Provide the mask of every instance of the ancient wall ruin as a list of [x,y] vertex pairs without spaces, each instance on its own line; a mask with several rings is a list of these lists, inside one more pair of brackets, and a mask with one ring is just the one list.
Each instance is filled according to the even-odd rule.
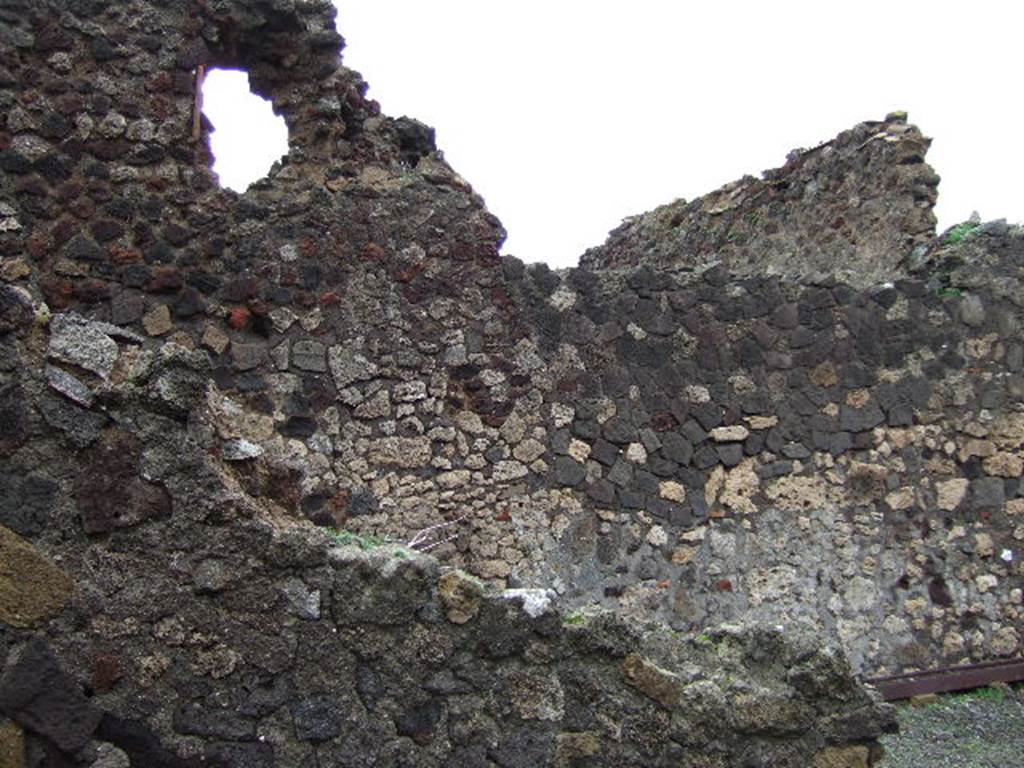
[[[494,765],[867,766],[887,717],[852,680],[847,665],[874,674],[1020,653],[1024,351],[1019,321],[1024,235],[1000,223],[931,238],[935,175],[923,161],[928,142],[899,115],[859,126],[766,176],[639,218],[584,258],[585,267],[558,273],[497,255],[504,231],[466,182],[448,167],[423,124],[381,116],[358,74],[338,65],[339,41],[327,1],[221,0],[176,4],[80,0],[0,6],[0,654],[0,746],[31,765],[163,766]],[[244,196],[217,187],[196,92],[202,66],[241,66],[289,124],[290,154]],[[457,538],[435,550],[441,564],[397,545],[446,520]]]

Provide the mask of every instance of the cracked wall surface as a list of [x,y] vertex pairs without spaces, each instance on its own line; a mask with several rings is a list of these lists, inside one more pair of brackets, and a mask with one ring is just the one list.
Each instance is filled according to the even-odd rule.
[[[497,255],[504,231],[469,185],[447,165],[426,125],[381,115],[359,74],[342,67],[330,3],[283,0],[106,3],[80,0],[0,6],[0,629],[0,745],[29,765],[499,765],[872,765],[887,718],[850,672],[884,673],[1020,653],[1024,354],[1020,324],[1022,231],[996,222],[932,236],[935,175],[923,161],[928,142],[900,115],[858,126],[766,175],[634,219],[585,256],[583,268],[558,272]],[[243,196],[218,188],[195,92],[203,66],[241,66],[289,125],[289,154]],[[451,521],[436,562],[398,545],[423,529]]]

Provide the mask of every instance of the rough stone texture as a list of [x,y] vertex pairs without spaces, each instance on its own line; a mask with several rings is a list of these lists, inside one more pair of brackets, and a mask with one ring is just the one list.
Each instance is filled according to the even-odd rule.
[[[0,616],[4,676],[37,666],[56,680],[54,706],[78,708],[80,685],[88,685],[87,732],[63,733],[24,703],[10,706],[38,763],[174,766],[473,765],[813,765],[815,760],[877,758],[873,744],[886,719],[849,672],[883,673],[1020,654],[1022,613],[1024,339],[1020,325],[1024,232],[990,224],[929,240],[932,176],[921,160],[925,141],[899,118],[865,126],[796,159],[773,181],[739,183],[735,210],[690,212],[709,221],[761,213],[748,259],[725,229],[697,228],[699,259],[657,237],[639,266],[554,271],[497,256],[503,230],[469,186],[445,164],[426,125],[381,116],[359,75],[341,66],[329,3],[255,0],[209,3],[17,2],[0,12],[0,257],[25,262],[0,283],[0,519],[21,551],[59,567],[76,587],[70,601],[54,600],[32,627],[53,651],[39,652],[30,630]],[[290,154],[243,196],[219,188],[209,169],[208,127],[193,114],[199,66],[241,66],[289,125]],[[853,282],[820,272],[827,263],[859,264]],[[855,254],[844,230],[819,227],[841,215],[865,248]],[[32,569],[9,574],[10,594],[27,594]],[[399,545],[415,538],[437,561]],[[739,618],[755,629],[714,629]]]
[[46,641],[37,636],[28,641],[23,649],[13,652],[0,678],[0,711],[30,732],[43,737],[65,753],[74,753],[87,743],[99,723],[100,713],[91,706],[74,679],[61,669],[57,660]]
[[[602,246],[588,250],[580,265],[592,269],[650,264],[670,268],[702,269],[721,263],[734,274],[746,276],[781,275],[805,277],[835,272],[851,285],[865,287],[903,274],[917,248],[922,252],[932,238],[936,222],[932,209],[936,201],[939,176],[923,161],[930,143],[915,126],[907,124],[905,114],[894,113],[882,121],[865,122],[814,149],[792,151],[783,167],[766,171],[761,179],[746,177],[693,201],[680,200],[625,221]],[[969,298],[970,317],[975,317],[974,298]]]
[[25,768],[25,743],[23,731],[15,723],[8,722],[0,724],[0,768]]
[[50,562],[32,545],[4,526],[0,526],[0,620],[9,626],[24,628],[33,626],[60,613],[71,597],[72,583],[66,574]]

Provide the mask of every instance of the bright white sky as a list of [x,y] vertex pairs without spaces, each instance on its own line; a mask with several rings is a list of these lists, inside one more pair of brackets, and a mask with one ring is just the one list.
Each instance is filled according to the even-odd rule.
[[[990,0],[962,3],[916,0],[801,1],[539,0],[492,2],[481,0],[333,0],[339,9],[338,26],[346,40],[345,63],[363,73],[386,114],[412,116],[436,127],[438,143],[451,165],[479,191],[510,233],[503,252],[557,266],[573,265],[585,248],[599,243],[625,217],[682,197],[690,200],[741,176],[781,165],[789,149],[814,145],[863,120],[902,108],[934,141],[928,159],[942,177],[938,210],[940,230],[967,218],[975,209],[986,219],[1024,220],[1024,101],[1020,89],[1020,35],[1024,25],[1024,3]],[[240,189],[266,172],[270,160],[255,160],[253,145],[264,141],[257,122],[211,75],[206,90],[207,113],[218,129],[214,149],[224,184]],[[227,149],[242,150],[243,161],[227,159]],[[240,133],[232,135],[229,118],[238,119]]]

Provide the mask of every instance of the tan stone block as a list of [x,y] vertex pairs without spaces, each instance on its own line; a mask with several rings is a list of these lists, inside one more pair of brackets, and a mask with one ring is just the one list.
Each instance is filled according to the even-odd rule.
[[513,568],[506,561],[494,559],[480,560],[473,566],[475,571],[481,578],[488,579],[503,579],[511,574]]
[[660,704],[667,709],[672,709],[678,704],[682,689],[682,683],[677,676],[666,670],[660,668],[652,662],[636,653],[631,653],[622,663],[621,670],[626,682]]
[[577,439],[571,439],[568,452],[571,457],[579,463],[584,464],[589,457],[591,452],[591,447],[586,443]]
[[773,415],[774,416],[752,416],[745,418],[750,429],[756,431],[769,429],[778,425],[778,417]]
[[994,554],[994,543],[991,535],[984,532],[975,534],[975,550],[977,555],[981,557],[992,557]]
[[647,543],[656,548],[663,546],[668,543],[668,536],[664,528],[659,525],[654,525],[647,534],[646,539]]
[[869,768],[869,759],[870,753],[868,747],[858,745],[843,747],[829,747],[816,754],[814,761],[813,768]]
[[25,732],[12,723],[4,723],[0,728],[0,768],[25,768],[26,763],[25,756]]
[[965,496],[969,486],[969,481],[964,478],[957,478],[936,483],[937,501],[937,505],[940,510],[951,511],[955,509],[962,501]]
[[755,461],[751,459],[746,459],[736,467],[727,473],[725,477],[722,491],[719,499],[720,503],[739,514],[754,514],[757,510],[757,506],[752,497],[760,491],[760,479],[755,470]]
[[860,389],[856,390],[853,390],[847,395],[846,402],[850,407],[858,409],[863,408],[871,399],[870,391],[866,389]]
[[765,488],[765,495],[781,510],[798,512],[811,509],[821,509],[829,507],[834,500],[830,487],[824,478],[813,476],[787,476],[775,480]]
[[0,725],[0,768],[25,768],[26,762],[24,733],[16,724],[8,722]]
[[1012,454],[1003,452],[996,454],[984,459],[983,464],[984,471],[989,475],[1007,478],[1013,478],[1020,477],[1024,471],[1024,460],[1017,456]]
[[709,433],[712,440],[716,442],[740,442],[746,440],[749,435],[749,430],[745,427],[741,425],[733,425],[713,428]]
[[60,613],[71,597],[73,588],[70,578],[47,559],[27,541],[5,527],[0,525],[0,620],[12,626],[26,628],[53,617]]
[[680,546],[673,551],[671,558],[671,562],[676,565],[687,565],[694,559],[699,551],[699,547],[687,546]]
[[11,259],[0,262],[0,279],[9,282],[13,282],[29,276],[31,273],[31,269],[25,260],[20,259]]
[[959,457],[961,462],[967,461],[971,457],[976,456],[984,458],[992,456],[996,453],[996,446],[990,440],[974,439],[965,441],[959,452]]
[[479,580],[459,570],[454,570],[443,573],[438,582],[438,594],[446,613],[448,620],[455,624],[464,624],[474,618],[479,613],[481,602],[485,589]]
[[546,449],[543,444],[533,438],[527,438],[513,449],[513,457],[524,463],[529,464],[535,461],[543,455]]
[[464,469],[459,469],[440,473],[436,478],[437,485],[443,489],[452,489],[466,486],[470,482],[471,476],[471,471]]
[[661,498],[678,503],[683,503],[686,499],[686,489],[684,485],[675,481],[662,481],[659,485],[659,491]]
[[705,485],[705,498],[710,506],[715,503],[724,485],[725,477],[725,470],[720,466],[716,466],[709,475]]
[[989,431],[989,436],[1001,449],[1011,449],[1016,448],[1024,444],[1024,413],[1004,413],[991,424]]
[[165,334],[171,330],[173,326],[171,319],[170,309],[165,305],[158,305],[145,314],[142,319],[142,325],[149,336],[159,336]]
[[555,763],[558,768],[574,765],[576,761],[600,755],[602,750],[601,734],[596,731],[585,731],[581,732],[567,732],[556,735]]
[[812,382],[817,385],[823,387],[830,387],[838,385],[838,375],[834,365],[831,361],[827,361],[820,364],[813,369],[809,377]]
[[222,354],[227,348],[230,342],[229,337],[222,331],[214,325],[206,325],[201,341],[201,343],[216,354]]
[[920,708],[933,705],[941,701],[937,693],[930,693],[928,694],[923,694],[911,697],[910,702],[911,706]]
[[913,489],[909,488],[902,488],[891,493],[886,496],[886,503],[894,510],[903,510],[908,509],[914,506],[915,501]]
[[1011,656],[1015,654],[1020,646],[1020,635],[1017,630],[1012,627],[1003,627],[993,633],[991,644],[992,651],[998,656],[1003,657]]

